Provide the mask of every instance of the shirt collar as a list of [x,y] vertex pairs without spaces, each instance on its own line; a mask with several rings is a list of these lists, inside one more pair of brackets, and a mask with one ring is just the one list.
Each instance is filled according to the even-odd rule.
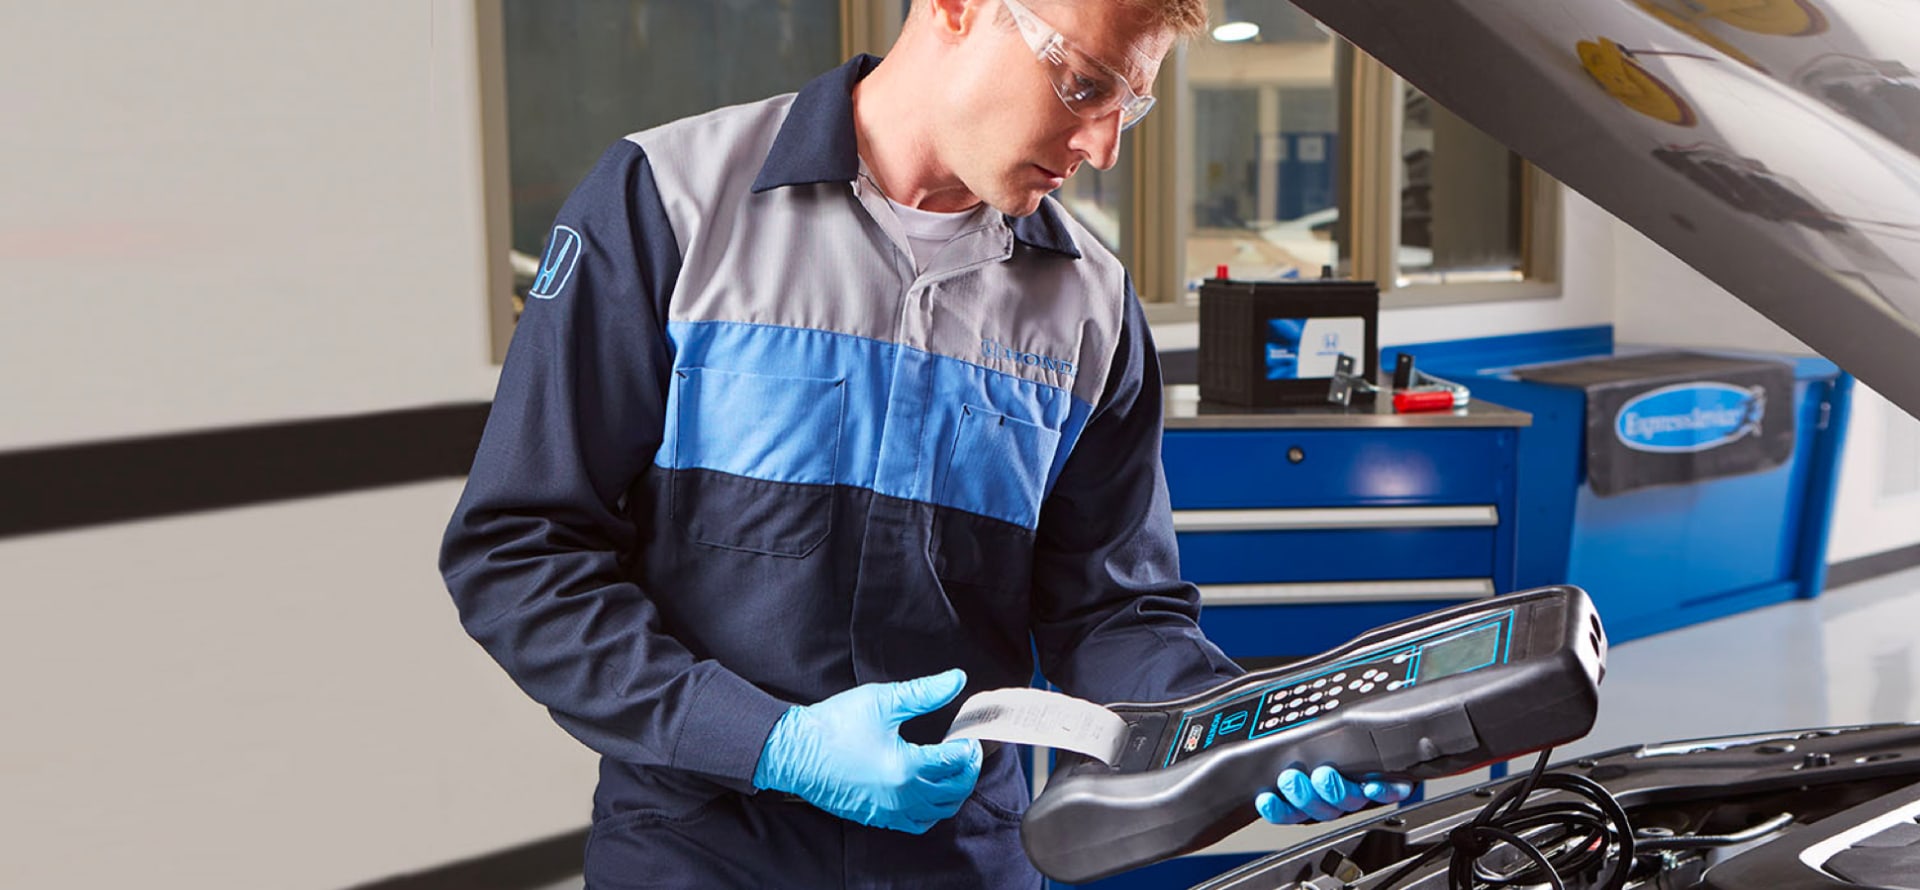
[[[799,91],[752,187],[754,194],[793,185],[854,181],[860,173],[851,94],[856,83],[872,71],[882,59],[862,53],[837,68],[814,79]],[[1055,203],[1043,199],[1037,212],[1024,217],[1006,217],[1016,240],[1031,247],[1047,250],[1076,259],[1082,258]]]
[[1082,256],[1072,238],[1058,204],[1049,198],[1042,200],[1036,212],[1024,217],[1007,217],[1017,241],[1039,249],[1044,249],[1079,260]]

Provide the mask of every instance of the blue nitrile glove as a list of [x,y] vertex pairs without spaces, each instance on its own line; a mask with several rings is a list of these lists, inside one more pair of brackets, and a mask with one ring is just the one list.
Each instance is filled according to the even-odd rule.
[[1299,769],[1289,768],[1280,773],[1276,781],[1279,793],[1264,791],[1256,797],[1255,806],[1263,818],[1274,824],[1295,824],[1310,821],[1327,821],[1358,810],[1372,803],[1393,803],[1407,798],[1412,792],[1412,783],[1392,782],[1370,777],[1357,784],[1347,778],[1330,765],[1321,765],[1313,771],[1311,778]]
[[957,669],[904,682],[863,684],[811,706],[793,706],[775,725],[764,746],[753,780],[758,788],[794,793],[828,813],[862,824],[918,834],[954,814],[975,786],[984,756],[978,742],[969,738],[935,745],[914,745],[903,740],[897,731],[905,720],[940,709],[962,691],[966,674]]

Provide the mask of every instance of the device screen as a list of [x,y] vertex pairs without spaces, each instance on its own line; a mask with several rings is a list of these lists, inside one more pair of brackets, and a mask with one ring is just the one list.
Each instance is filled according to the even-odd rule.
[[1163,767],[1232,743],[1254,740],[1303,726],[1339,713],[1342,709],[1425,682],[1481,669],[1506,661],[1514,620],[1512,609],[1438,629],[1422,639],[1355,655],[1333,665],[1305,670],[1186,711],[1161,763]]
[[1455,636],[1423,646],[1419,657],[1417,679],[1429,681],[1482,668],[1493,663],[1497,655],[1500,636],[1498,625],[1488,624]]

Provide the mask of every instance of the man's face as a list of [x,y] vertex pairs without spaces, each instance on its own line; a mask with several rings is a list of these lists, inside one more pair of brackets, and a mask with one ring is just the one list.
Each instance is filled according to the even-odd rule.
[[[1011,216],[1026,216],[1085,163],[1104,171],[1117,163],[1122,113],[1116,109],[1095,120],[1082,117],[1069,110],[1054,89],[1050,73],[1015,27],[1005,21],[998,0],[983,5],[950,73],[939,156],[969,190],[996,209]],[[1028,0],[1026,5],[1079,51],[1119,73],[1137,94],[1146,95],[1174,39],[1171,33],[1110,2],[1051,2]]]

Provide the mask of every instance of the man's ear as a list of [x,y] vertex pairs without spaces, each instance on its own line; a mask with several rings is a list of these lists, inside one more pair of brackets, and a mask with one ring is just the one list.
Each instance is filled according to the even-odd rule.
[[983,23],[985,0],[928,0],[931,22],[942,36],[952,38],[964,37]]

